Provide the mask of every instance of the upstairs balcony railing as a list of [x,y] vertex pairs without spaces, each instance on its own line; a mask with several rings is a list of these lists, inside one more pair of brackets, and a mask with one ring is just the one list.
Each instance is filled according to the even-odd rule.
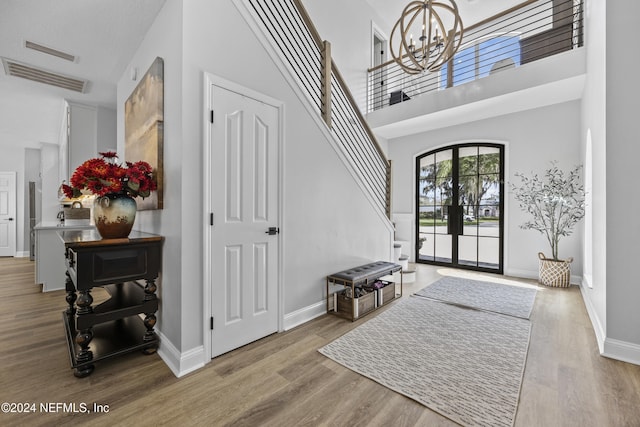
[[426,71],[413,75],[405,73],[394,60],[386,61],[368,70],[367,113],[406,101],[426,93],[459,85],[511,68],[583,46],[583,0],[528,0],[498,14],[471,25],[465,24],[462,35],[456,34],[457,39],[462,36],[460,48],[450,60],[437,70],[432,72]]

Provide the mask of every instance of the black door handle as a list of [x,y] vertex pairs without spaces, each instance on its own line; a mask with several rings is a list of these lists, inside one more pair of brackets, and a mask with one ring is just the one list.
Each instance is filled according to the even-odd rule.
[[279,234],[279,228],[275,227],[270,227],[269,226],[268,231],[265,232],[265,234],[274,235]]
[[12,221],[15,219],[13,218],[8,218],[8,221]]

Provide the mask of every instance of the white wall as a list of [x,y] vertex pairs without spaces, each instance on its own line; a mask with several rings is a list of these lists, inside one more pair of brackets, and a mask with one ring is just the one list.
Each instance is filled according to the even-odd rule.
[[629,53],[628,42],[634,39],[634,24],[640,13],[640,3],[608,1],[606,5],[606,210],[606,327],[607,342],[612,340],[618,357],[623,359],[625,344],[617,346],[615,341],[636,345],[632,356],[636,363],[640,363],[640,287],[638,283],[638,243],[640,239],[640,221],[636,220],[636,213],[640,211],[640,199],[635,196],[633,189],[640,152],[637,129],[638,113],[640,109],[640,93],[633,70],[640,69],[640,56]]
[[390,37],[390,29],[384,21],[370,6],[365,0],[351,0],[347,1],[335,0],[302,0],[304,6],[310,16],[322,39],[331,42],[332,56],[341,74],[344,78],[362,112],[366,111],[367,69],[372,66],[372,22],[384,32],[386,36]]
[[[389,258],[391,245],[391,234],[385,222],[375,213],[325,137],[261,44],[262,37],[255,36],[231,0],[212,2],[204,0],[168,0],[118,84],[118,149],[121,155],[124,151],[123,104],[137,83],[129,79],[129,68],[135,66],[143,73],[157,55],[164,58],[165,92],[165,210],[139,212],[135,228],[165,236],[159,327],[162,333],[183,355],[195,352],[202,346],[204,333],[202,234],[208,224],[202,213],[203,170],[202,157],[203,148],[204,104],[203,72],[208,72],[285,102],[283,171],[284,179],[283,209],[284,222],[280,225],[284,256],[282,273],[285,315],[322,303],[324,292],[324,277],[328,274],[364,261]],[[240,55],[230,43],[242,47]]]
[[[324,292],[323,277],[337,269],[346,268],[362,261],[388,257],[389,235],[384,233],[384,225],[372,209],[314,121],[252,32],[237,29],[248,27],[231,2],[219,2],[214,5],[206,1],[189,3],[184,17],[190,30],[185,38],[185,100],[202,100],[201,71],[205,70],[285,102],[284,193],[284,222],[281,226],[284,250],[285,315],[320,301]],[[184,107],[187,139],[201,143],[202,115],[200,102],[188,102]],[[234,43],[243,46],[243,55],[225,55],[223,62],[218,55],[202,55],[203,52],[225,52],[228,48],[228,40],[220,34],[235,28]],[[189,153],[194,163],[199,162],[200,146]],[[195,224],[202,224],[202,218],[193,218]],[[260,63],[260,73],[256,74],[254,67]]]
[[[415,157],[432,149],[462,142],[487,141],[506,143],[505,166],[506,189],[508,196],[505,200],[505,274],[518,275],[528,277],[537,277],[538,261],[537,252],[541,251],[549,255],[550,250],[545,237],[535,231],[519,229],[519,225],[528,218],[520,209],[508,189],[508,182],[517,182],[514,172],[542,172],[549,167],[551,160],[557,160],[560,167],[567,170],[581,163],[580,154],[580,102],[574,101],[502,116],[395,139],[389,140],[389,157],[394,161],[393,190],[393,204],[395,214],[414,213]],[[582,231],[579,224],[573,235],[560,241],[559,256],[563,258],[574,257],[571,272],[579,277],[582,273]]]
[[104,152],[106,151],[115,150],[117,145],[117,111],[114,109],[102,107],[97,107],[97,152]]
[[[187,144],[182,135],[182,0],[167,0],[119,81],[117,87],[117,147],[120,158],[124,160],[124,103],[139,82],[130,80],[130,69],[136,67],[141,78],[158,55],[164,59],[164,184],[164,210],[142,211],[137,213],[134,229],[159,234],[165,237],[163,249],[163,268],[160,276],[158,293],[161,299],[158,315],[158,328],[169,342],[179,350],[183,348],[182,338],[184,325],[182,319],[183,314],[198,309],[197,294],[192,295],[188,305],[183,310],[183,294],[191,292],[193,287],[199,286],[198,282],[187,282],[183,280],[183,258],[188,257],[197,257],[200,245],[198,236],[184,236],[182,222],[182,209],[193,209],[193,201],[199,198],[197,178],[193,187],[182,189],[182,158],[183,144]],[[194,329],[201,328],[202,320],[189,326]],[[190,169],[192,165],[187,165],[184,169]],[[183,241],[186,248],[183,252]]]
[[586,206],[592,217],[592,228],[590,232],[592,251],[591,255],[592,261],[590,272],[587,264],[586,281],[583,286],[583,293],[601,349],[607,325],[606,313],[607,289],[607,195],[606,108],[606,26],[606,1],[587,1],[585,13],[585,44],[587,56],[587,73],[582,103],[581,150],[585,158],[587,134],[590,130],[592,145],[592,174],[591,205]]

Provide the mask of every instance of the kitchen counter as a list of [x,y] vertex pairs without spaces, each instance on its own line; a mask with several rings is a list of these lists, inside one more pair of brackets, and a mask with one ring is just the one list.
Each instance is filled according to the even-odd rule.
[[45,221],[37,224],[34,228],[36,230],[66,230],[89,229],[94,229],[94,226],[90,224],[78,225],[70,224],[60,221]]
[[81,225],[76,225],[66,224],[60,221],[44,221],[39,223],[34,227],[35,235],[35,261],[36,265],[35,284],[42,284],[42,288],[43,292],[65,289],[65,278],[64,245],[58,232],[64,231],[83,230],[95,230],[94,226],[89,224]]

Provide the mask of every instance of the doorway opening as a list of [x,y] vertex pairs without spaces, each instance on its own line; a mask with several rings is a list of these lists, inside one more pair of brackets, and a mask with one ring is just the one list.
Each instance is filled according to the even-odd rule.
[[[386,68],[380,68],[373,75],[371,99],[370,109],[376,110],[384,107],[385,105],[387,89],[387,73]],[[387,61],[387,50],[388,42],[386,37],[382,35],[380,31],[375,26],[373,30],[372,49],[372,59],[371,64],[372,68],[380,66]]]

